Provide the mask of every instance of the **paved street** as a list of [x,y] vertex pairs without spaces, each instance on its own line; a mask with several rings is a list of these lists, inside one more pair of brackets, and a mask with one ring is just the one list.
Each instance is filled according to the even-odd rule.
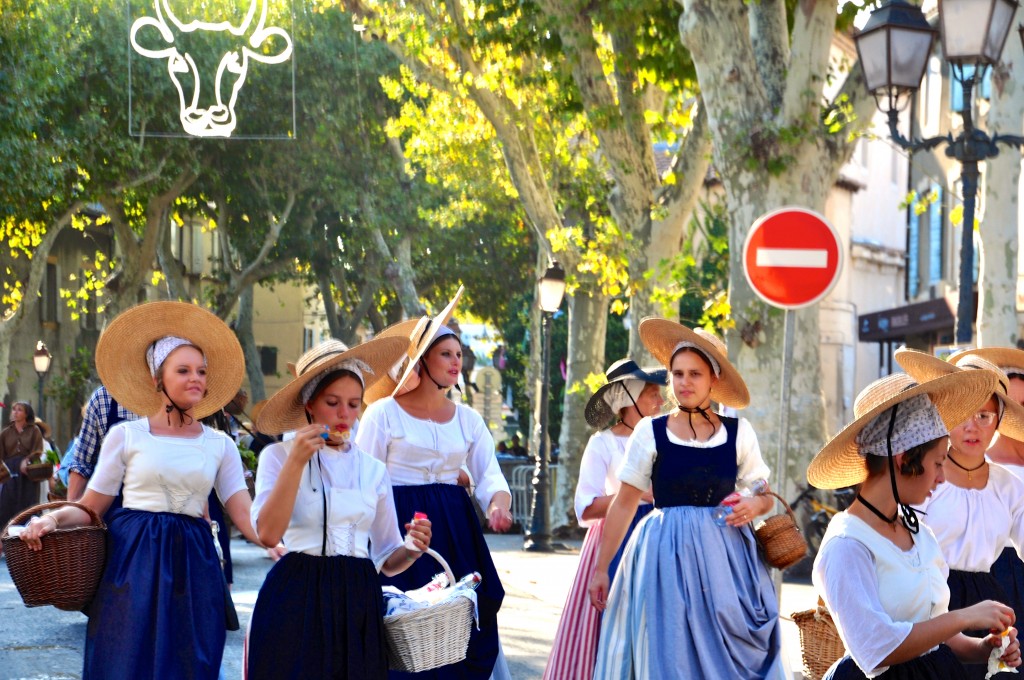
[[[557,625],[564,599],[576,569],[577,556],[570,552],[551,554],[528,553],[521,550],[522,536],[488,536],[498,570],[507,593],[499,618],[504,648],[514,679],[531,680],[541,676]],[[29,609],[24,607],[4,565],[0,573],[0,680],[59,680],[80,678],[86,618],[78,613],[63,612],[50,607]],[[262,551],[236,538],[232,545],[235,570],[234,597],[243,628],[248,620],[259,586],[271,564]],[[785,614],[810,607],[815,598],[810,586],[786,583],[784,587],[781,611]],[[230,680],[240,677],[242,633],[228,633],[224,664],[224,677]],[[783,621],[785,647],[789,657],[799,663],[799,649],[795,625],[789,621]],[[569,544],[578,548],[579,542]]]

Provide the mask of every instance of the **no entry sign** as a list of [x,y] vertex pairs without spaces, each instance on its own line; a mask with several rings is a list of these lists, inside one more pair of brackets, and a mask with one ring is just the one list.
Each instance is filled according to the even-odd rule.
[[743,256],[744,273],[753,290],[770,305],[785,309],[796,309],[811,305],[823,298],[834,286],[838,279],[842,266],[843,251],[836,231],[824,217],[813,211],[795,207],[786,207],[765,214],[753,224],[744,245]]

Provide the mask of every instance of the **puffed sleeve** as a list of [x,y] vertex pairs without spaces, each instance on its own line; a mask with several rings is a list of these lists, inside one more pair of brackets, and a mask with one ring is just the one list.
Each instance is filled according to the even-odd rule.
[[510,488],[502,473],[495,454],[493,438],[481,416],[470,408],[459,404],[457,417],[464,418],[464,422],[468,421],[469,435],[472,439],[467,457],[466,464],[475,483],[475,497],[481,508],[485,510],[496,493],[500,491],[510,493]]
[[224,503],[236,493],[246,489],[243,466],[237,446],[231,437],[223,433],[217,432],[218,437],[223,439],[223,455],[215,478],[214,487],[221,502]]
[[375,515],[369,530],[370,548],[370,557],[379,572],[385,562],[395,550],[403,544],[404,540],[398,528],[399,524],[391,486],[390,478],[385,468],[376,484],[377,503]]
[[124,478],[127,465],[126,456],[127,429],[128,423],[121,423],[110,429],[103,441],[93,474],[89,480],[87,488],[102,494],[116,497],[120,492]]
[[914,624],[908,621],[894,621],[885,611],[881,603],[872,553],[866,546],[855,539],[846,537],[837,537],[825,542],[815,561],[812,573],[813,584],[831,612],[841,639],[857,666],[872,678],[887,670],[880,665],[910,634]]
[[639,489],[646,490],[651,486],[652,471],[656,453],[656,447],[651,417],[645,417],[634,427],[634,431],[627,443],[626,454],[622,464],[617,472],[617,476],[620,481]]
[[294,440],[290,440],[286,442],[274,443],[264,448],[259,457],[255,485],[255,495],[251,508],[250,515],[253,528],[257,527],[259,513],[269,497],[279,475]]
[[385,403],[391,399],[387,398],[376,401],[370,405],[359,419],[359,425],[352,442],[360,449],[380,461],[387,463],[387,450],[390,437],[388,430],[388,423],[385,410]]
[[607,443],[607,438],[598,432],[590,438],[586,446],[581,459],[578,482],[575,494],[575,510],[579,526],[590,527],[596,520],[583,520],[583,513],[592,504],[595,499],[606,495],[605,482],[612,458]]
[[760,479],[769,480],[770,470],[763,460],[756,434],[750,422],[744,418],[740,418],[738,423],[736,444],[738,469],[737,480],[740,486],[747,487],[752,483]]

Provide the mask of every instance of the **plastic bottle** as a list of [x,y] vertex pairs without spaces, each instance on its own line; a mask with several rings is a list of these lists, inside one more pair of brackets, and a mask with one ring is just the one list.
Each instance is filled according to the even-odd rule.
[[455,589],[462,588],[466,588],[475,590],[479,585],[482,579],[480,573],[476,572],[472,572],[461,578],[454,586]]
[[[408,533],[405,538],[404,546],[408,550],[417,553],[422,552],[415,545],[411,536]],[[427,513],[419,512],[414,512],[413,523],[417,520],[423,520],[428,519]]]
[[763,479],[754,481],[748,488],[729,494],[714,510],[712,514],[714,522],[719,526],[723,527],[727,526],[726,518],[732,514],[734,505],[742,499],[764,494],[768,492],[769,488],[767,481]]

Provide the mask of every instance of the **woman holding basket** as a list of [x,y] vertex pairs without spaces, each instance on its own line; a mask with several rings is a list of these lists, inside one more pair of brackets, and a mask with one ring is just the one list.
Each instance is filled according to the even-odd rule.
[[[980,371],[961,371],[919,384],[904,373],[887,376],[864,388],[854,404],[857,419],[842,430],[813,458],[806,479],[817,488],[831,489],[860,485],[854,504],[831,519],[811,572],[815,587],[831,613],[848,653],[824,676],[829,680],[873,678],[936,680],[969,678],[961,662],[984,664],[993,649],[1007,639],[1000,658],[1012,668],[1021,664],[1011,608],[990,599],[956,611],[949,611],[950,591],[946,582],[948,568],[933,532],[921,524],[913,506],[925,502],[943,482],[949,429],[965,421],[987,402],[997,384],[994,373]],[[964,630],[996,631],[984,639],[966,637]]]
[[252,520],[264,545],[276,545],[282,541],[289,552],[274,565],[261,588],[254,609],[248,643],[247,667],[249,680],[288,678],[357,679],[386,678],[388,668],[382,615],[383,601],[378,571],[390,576],[403,572],[416,562],[429,546],[431,535],[430,521],[421,519],[404,524],[415,550],[404,547],[386,466],[347,441],[358,416],[365,390],[406,352],[409,339],[385,336],[350,349],[338,340],[329,340],[307,351],[295,364],[296,377],[270,399],[258,417],[257,429],[271,435],[295,430],[295,438],[265,447],[260,458]]
[[27,478],[27,465],[43,453],[43,439],[41,429],[35,425],[35,415],[31,405],[23,401],[12,403],[11,410],[11,423],[0,432],[0,466],[6,466],[5,470],[0,470],[0,531],[16,515],[25,509],[39,503],[40,499],[40,483]]
[[[222,433],[202,425],[199,420],[224,406],[238,390],[244,374],[243,352],[234,334],[220,319],[196,305],[176,302],[156,302],[133,307],[116,317],[101,336],[95,355],[99,376],[119,404],[146,417],[114,426],[103,441],[98,464],[80,503],[102,517],[119,491],[123,493],[123,506],[109,520],[106,565],[99,588],[89,608],[83,679],[189,678],[215,680],[220,671],[230,599],[204,510],[211,488],[217,492],[233,522],[251,542],[258,542],[249,522],[250,499],[245,486],[241,460],[234,442]],[[30,521],[21,537],[32,549],[41,549],[40,537],[52,531],[88,524],[92,518],[85,510],[69,505]]]
[[[624,680],[635,678],[729,680],[784,679],[776,597],[768,570],[759,558],[750,521],[772,509],[772,498],[756,495],[739,499],[723,527],[714,522],[713,509],[734,490],[750,488],[769,477],[753,429],[745,419],[720,416],[711,409],[711,402],[742,409],[750,401],[747,386],[727,358],[724,342],[702,329],[693,330],[665,319],[647,318],[639,326],[641,340],[654,357],[670,370],[672,390],[678,407],[667,415],[643,419],[636,425],[618,474],[621,485],[608,511],[599,554],[589,590],[592,604],[604,612],[594,680]],[[608,569],[644,492],[653,485],[655,509],[642,520],[629,541],[610,589]]]
[[[386,464],[393,486],[399,521],[424,511],[433,523],[432,548],[448,561],[457,579],[473,571],[481,573],[482,580],[477,590],[479,628],[473,628],[465,661],[415,675],[443,680],[485,679],[506,672],[498,638],[497,615],[504,593],[469,495],[457,482],[462,464],[467,466],[475,482],[475,495],[492,529],[505,532],[511,525],[510,493],[494,453],[494,442],[481,416],[467,406],[453,402],[444,396],[458,381],[462,365],[462,342],[446,325],[462,292],[462,288],[438,316],[424,318],[400,328],[412,328],[408,363],[398,380],[387,378],[378,383],[395,395],[376,399],[362,415],[355,444]],[[407,591],[425,585],[438,571],[437,565],[421,560],[402,574],[383,582]],[[371,399],[386,391],[376,388]],[[392,679],[405,676],[392,671]],[[405,392],[410,380],[416,386]]]

